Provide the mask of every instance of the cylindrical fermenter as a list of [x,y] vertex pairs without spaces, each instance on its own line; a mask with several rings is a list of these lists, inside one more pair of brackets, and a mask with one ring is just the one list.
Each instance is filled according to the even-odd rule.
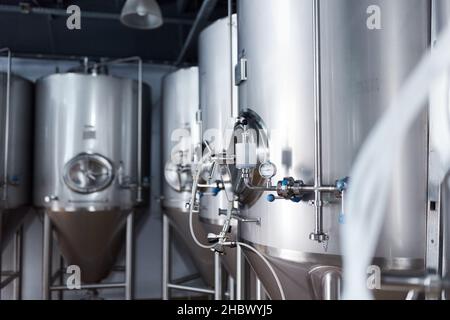
[[[10,97],[8,147],[7,158],[5,159],[6,149],[5,141],[7,112],[6,98],[7,90],[7,74],[0,72],[0,141],[1,145],[0,152],[0,220],[2,218],[0,234],[0,242],[3,248],[15,231],[27,211],[26,206],[31,205],[32,153],[33,120],[34,114],[34,87],[33,83],[15,75],[11,75],[10,82]],[[7,161],[6,180],[5,177],[5,160]]]
[[[233,15],[232,38],[233,56],[231,60],[229,17],[223,18],[213,23],[200,34],[199,43],[200,100],[200,106],[202,113],[202,120],[203,138],[208,142],[210,147],[216,154],[227,150],[230,145],[230,138],[234,125],[238,106],[237,95],[237,88],[234,84],[234,72],[231,79],[231,71],[237,63],[237,22],[236,15]],[[233,194],[226,194],[226,191],[222,191],[215,196],[202,196],[201,201],[200,219],[207,233],[220,233],[224,220],[219,214],[220,209],[227,211],[229,200],[233,201]],[[227,250],[223,258],[224,264],[230,274],[235,276],[236,261],[236,250]],[[211,180],[223,180],[219,173],[220,169],[216,168],[215,173]],[[235,235],[237,226],[233,224],[231,232]]]
[[[443,247],[443,268],[442,273],[444,277],[448,277],[450,273],[450,210],[449,196],[450,192],[450,174],[444,183],[441,187],[441,207],[436,209],[441,209],[441,215],[443,223],[443,228],[440,229],[444,237],[440,240]],[[434,37],[438,37],[449,25],[450,19],[450,0],[436,0],[433,15],[435,19],[435,33]],[[432,93],[432,99],[437,101],[437,103],[442,103],[443,101],[447,101],[447,108],[450,108],[448,100],[450,82],[448,72],[447,77],[444,81],[446,81],[447,88],[442,87],[442,90],[437,89],[437,91]],[[443,139],[437,135],[430,135],[430,150],[436,150],[436,145],[440,145],[443,141]],[[430,131],[432,131],[435,120],[434,121],[435,114],[434,114],[436,106],[432,104],[430,114]],[[450,293],[450,290],[446,289],[446,296],[448,297]],[[434,164],[430,162],[430,169],[435,168]],[[441,114],[437,114],[436,117],[441,117]],[[435,86],[439,88],[441,86]]]
[[[126,215],[138,205],[136,186],[138,180],[138,82],[131,80],[102,75],[68,73],[51,75],[37,81],[36,106],[34,203],[37,207],[45,208],[51,219],[57,234],[60,248],[67,262],[80,266],[83,282],[97,282],[106,277],[114,263],[122,240],[121,233],[126,220]],[[150,88],[144,85],[142,130],[147,133],[149,109]],[[148,172],[148,158],[146,152],[142,152],[143,172]],[[144,144],[148,135],[143,134]]]
[[[197,116],[199,108],[199,78],[197,66],[186,69],[180,69],[166,76],[163,81],[162,94],[162,104],[162,149],[165,180],[163,184],[163,192],[162,207],[164,212],[169,218],[172,225],[177,232],[175,234],[187,247],[197,268],[208,285],[212,286],[214,282],[214,259],[212,252],[198,246],[194,241],[191,235],[189,225],[189,210],[185,207],[191,198],[192,178],[191,166],[194,154],[200,146],[200,120]],[[194,213],[193,218],[194,231],[199,239],[206,239],[207,235],[200,224],[198,214]]]
[[[348,176],[358,151],[368,134],[425,52],[429,44],[430,9],[429,2],[420,0],[373,1],[359,0],[320,1],[322,80],[322,121],[323,184],[334,184],[336,180]],[[240,106],[242,110],[251,109],[260,117],[269,131],[269,160],[277,165],[278,171],[275,181],[291,176],[308,184],[314,184],[314,103],[313,10],[312,1],[283,0],[279,1],[259,0],[238,1],[239,56],[248,60],[248,80],[240,84]],[[309,240],[308,236],[314,229],[314,208],[306,203],[298,204],[278,199],[275,203],[268,203],[261,197],[256,204],[248,208],[247,217],[261,218],[261,225],[244,224],[240,230],[242,240],[253,245],[270,258],[280,276],[288,298],[314,298],[321,295],[311,284],[309,272],[314,265],[340,266],[339,229],[340,202],[324,203],[324,228],[330,239],[326,246]],[[396,178],[384,228],[374,262],[388,270],[422,270],[425,245],[425,225],[427,178],[427,126],[425,115],[416,124],[410,134],[411,139],[402,152],[402,159],[395,171]],[[271,297],[275,299],[280,297],[273,277],[256,255],[246,253]],[[375,13],[380,13],[380,29],[368,23]]]

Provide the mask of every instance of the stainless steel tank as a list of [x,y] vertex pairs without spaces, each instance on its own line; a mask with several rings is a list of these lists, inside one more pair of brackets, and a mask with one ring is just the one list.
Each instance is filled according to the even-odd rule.
[[[140,180],[138,158],[138,125],[139,121],[138,82],[132,80],[97,74],[65,73],[51,75],[37,81],[36,100],[34,196],[34,205],[45,210],[50,218],[57,236],[60,249],[67,263],[80,266],[83,282],[92,283],[100,281],[107,276],[116,259],[123,240],[123,230],[127,215],[139,205],[137,185]],[[150,88],[144,85],[142,121],[143,135],[142,142],[146,143],[149,109]],[[146,148],[142,146],[142,173],[148,172],[148,158]]]
[[[430,2],[420,0],[372,1],[360,0],[322,0],[320,4],[320,12],[322,111],[322,124],[323,184],[334,185],[336,180],[348,176],[354,160],[363,142],[428,47],[430,26]],[[238,5],[238,18],[239,58],[247,59],[247,80],[240,83],[239,104],[241,110],[252,110],[260,119],[261,128],[267,128],[269,138],[268,158],[279,168],[274,182],[290,176],[309,184],[314,184],[314,103],[313,6],[311,0],[239,0]],[[243,224],[240,228],[241,240],[253,245],[270,259],[280,277],[288,299],[313,299],[323,296],[313,285],[310,274],[320,266],[340,268],[339,220],[340,201],[325,202],[323,210],[324,229],[331,239],[324,245],[308,239],[315,226],[314,208],[307,203],[295,203],[283,200],[268,203],[263,196],[254,204],[241,211],[248,217],[262,219],[260,224]],[[427,183],[427,119],[425,114],[417,122],[410,134],[409,143],[405,146],[395,172],[396,176],[383,230],[374,262],[386,270],[422,270],[425,251],[425,226]],[[246,251],[247,257],[273,299],[281,298],[272,275],[256,255]],[[373,29],[368,20],[379,8],[381,16],[381,29]]]
[[20,224],[28,209],[27,207],[31,204],[32,152],[33,121],[34,113],[34,83],[15,75],[11,75],[10,82],[10,93],[9,120],[7,120],[7,105],[6,101],[7,89],[7,74],[0,72],[0,140],[1,142],[0,155],[0,239],[1,249],[3,249]]
[[[442,272],[443,277],[448,277],[450,274],[450,199],[450,176],[449,174],[441,187],[442,193],[440,199],[441,205],[440,209],[442,218],[442,227],[440,231],[443,235],[440,241],[443,249],[442,252],[442,265],[443,263]],[[450,0],[435,0],[434,16],[435,20],[434,24],[435,28],[435,33],[434,37],[438,37],[449,25],[450,19]],[[440,94],[435,99],[440,102],[445,100],[447,103],[447,108],[449,108],[448,99],[449,90],[448,88],[442,92],[434,93],[432,94]],[[435,151],[435,144],[439,145],[442,141],[439,137],[432,135],[430,138],[430,149]],[[433,123],[433,111],[435,106],[431,106],[430,125],[432,129]],[[446,289],[446,298],[450,297],[450,290]],[[431,170],[435,167],[431,163],[430,168]],[[447,78],[447,86],[449,83],[449,79]],[[439,141],[435,141],[434,139],[439,139]],[[430,174],[434,174],[431,171]]]
[[[202,113],[202,123],[203,137],[213,152],[220,153],[228,149],[230,143],[227,139],[227,132],[232,132],[234,124],[233,114],[237,113],[238,102],[237,97],[237,87],[233,85],[231,90],[231,83],[234,83],[234,77],[231,73],[237,61],[237,17],[232,15],[232,32],[230,37],[230,22],[228,16],[213,23],[200,34],[199,41],[200,101],[200,106]],[[224,223],[224,218],[219,215],[219,210],[227,210],[229,199],[233,201],[233,195],[223,191],[214,196],[202,196],[200,203],[200,219],[207,233],[219,234]],[[226,249],[223,261],[228,273],[234,276],[236,272],[236,249]],[[219,170],[215,170],[211,180],[222,180]],[[232,227],[233,241],[236,234],[236,223]],[[232,49],[230,43],[230,38],[232,42]],[[231,52],[233,47],[233,57]]]
[[[196,266],[207,285],[214,286],[214,257],[211,251],[198,246],[192,238],[189,226],[189,211],[185,206],[191,199],[192,177],[191,166],[194,151],[200,144],[200,127],[198,119],[199,101],[199,76],[197,67],[181,69],[166,76],[163,81],[162,96],[163,103],[162,126],[162,157],[165,170],[165,180],[163,184],[163,192],[162,207],[165,214],[169,217],[171,224],[177,232],[178,236],[186,246]],[[206,234],[200,223],[198,214],[193,214],[193,227],[198,239],[206,239]]]

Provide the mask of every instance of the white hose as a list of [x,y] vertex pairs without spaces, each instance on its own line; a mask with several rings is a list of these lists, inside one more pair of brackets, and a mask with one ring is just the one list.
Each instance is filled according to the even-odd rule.
[[[200,174],[201,167],[202,163],[203,165],[204,157],[199,164],[194,174],[193,179],[193,185],[191,197],[191,203],[189,213],[189,226],[191,235],[195,243],[200,247],[206,249],[212,249],[216,244],[210,245],[205,245],[200,242],[197,238],[194,231],[193,226],[193,209],[197,192],[198,182]],[[269,261],[258,251],[256,249],[245,243],[239,242],[235,242],[237,245],[245,247],[257,254],[263,261],[267,266],[273,275],[279,289],[282,300],[286,300],[284,290],[282,286],[278,276]],[[229,206],[228,211],[227,218],[231,220],[231,214],[232,206]]]
[[257,250],[251,246],[245,243],[240,242],[236,242],[237,246],[242,246],[247,248],[255,253],[263,260],[270,270],[277,284],[281,296],[281,300],[286,300],[285,293],[278,276],[269,261]]
[[[192,192],[189,213],[189,226],[191,235],[195,243],[200,247],[206,249],[211,249],[215,246],[214,244],[210,245],[205,245],[200,242],[197,238],[194,231],[193,224],[193,209],[196,199],[196,197],[198,182],[200,174],[200,169],[197,169],[194,175]],[[202,161],[199,165],[200,168],[203,161]]]
[[[371,299],[372,295],[366,285],[367,274],[366,269],[371,263],[376,250],[379,235],[383,224],[385,209],[391,186],[394,165],[410,128],[427,104],[428,94],[435,80],[448,71],[450,67],[450,27],[448,27],[432,52],[426,55],[410,78],[408,79],[396,98],[368,138],[362,149],[352,170],[350,187],[348,192],[347,209],[347,223],[343,226],[342,239],[342,245],[344,257],[344,299]],[[450,159],[448,155],[441,153],[439,158],[442,171],[446,173]],[[443,150],[448,148],[448,140],[441,140]]]

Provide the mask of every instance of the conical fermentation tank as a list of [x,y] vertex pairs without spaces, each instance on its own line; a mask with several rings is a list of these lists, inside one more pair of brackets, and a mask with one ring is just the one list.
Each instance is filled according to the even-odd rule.
[[[192,164],[196,150],[201,145],[199,115],[199,78],[197,66],[185,69],[181,69],[166,76],[163,81],[162,97],[163,101],[162,130],[162,144],[164,175],[162,207],[165,214],[169,217],[171,224],[177,232],[175,234],[186,246],[192,258],[204,281],[211,287],[214,282],[214,257],[212,251],[199,247],[193,240],[189,225],[189,210],[185,204],[190,203],[192,183]],[[198,214],[193,214],[193,229],[198,239],[206,239],[206,234],[200,223]]]
[[[209,153],[220,155],[229,149],[231,134],[233,130],[238,106],[237,95],[237,88],[234,84],[234,74],[231,73],[237,61],[237,23],[236,15],[232,15],[232,32],[230,38],[230,21],[228,17],[218,20],[207,28],[200,34],[199,43],[200,100],[200,106],[202,114],[202,121],[203,139],[209,145],[204,150],[204,154]],[[226,189],[217,194],[217,189],[209,192],[200,199],[200,219],[207,233],[219,234],[224,224],[224,217],[219,215],[219,211],[226,212],[230,201],[234,201],[234,194]],[[206,172],[202,176],[207,176],[211,187],[215,184],[230,184],[231,176],[221,175],[217,164],[205,163]],[[232,249],[226,251],[223,257],[224,264],[228,272],[234,277],[236,271],[236,250]],[[236,229],[236,223],[232,227],[233,240],[235,239]]]
[[27,80],[11,73],[10,83],[9,108],[7,104],[8,76],[6,73],[0,73],[0,139],[1,143],[0,156],[0,249],[3,249],[14,234],[21,222],[31,204],[32,154],[33,119],[34,115],[34,84]]
[[[143,84],[142,118],[139,114],[139,83],[133,80],[94,73],[63,73],[54,74],[38,80],[36,94],[35,156],[34,203],[37,207],[44,209],[49,216],[61,251],[68,265],[79,265],[81,272],[82,281],[86,283],[97,283],[107,276],[114,264],[124,239],[123,234],[127,216],[148,198],[138,190],[142,187],[143,176],[148,174],[149,161],[147,152],[150,103],[150,88]],[[142,137],[139,139],[139,121],[141,121]]]
[[[275,184],[287,177],[292,177],[306,185],[315,186],[315,143],[322,152],[322,185],[333,186],[340,179],[348,176],[358,152],[371,130],[389,106],[391,101],[429,46],[430,22],[430,2],[420,0],[373,1],[359,0],[320,0],[320,55],[321,141],[317,141],[315,132],[314,57],[313,1],[283,0],[239,0],[238,5],[239,64],[245,65],[246,74],[239,78],[239,105],[243,113],[266,140],[258,141],[259,163],[270,161],[277,169],[272,179]],[[280,278],[288,299],[314,299],[323,297],[321,283],[313,279],[314,274],[329,270],[339,273],[341,264],[339,236],[340,224],[345,222],[345,212],[341,213],[341,198],[333,194],[323,196],[321,203],[313,203],[314,197],[304,197],[300,203],[269,197],[270,203],[266,199],[267,193],[252,191],[258,199],[254,204],[244,201],[240,213],[251,219],[259,220],[261,224],[241,224],[239,232],[242,241],[252,245],[269,258]],[[395,171],[396,176],[387,210],[386,219],[374,261],[385,271],[420,271],[424,269],[427,180],[427,120],[424,114],[413,128]],[[245,249],[246,255],[273,300],[281,297],[271,273],[257,256]],[[323,229],[329,240],[320,242],[308,239],[317,224],[314,205],[322,205]],[[265,186],[258,180],[260,171],[253,173],[253,185]]]

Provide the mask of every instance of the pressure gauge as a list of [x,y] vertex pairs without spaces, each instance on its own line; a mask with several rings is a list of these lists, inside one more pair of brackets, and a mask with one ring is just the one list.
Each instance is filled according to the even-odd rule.
[[275,165],[269,161],[268,162],[262,163],[259,168],[259,173],[263,179],[269,180],[275,176],[277,172],[277,169]]
[[88,154],[84,153],[77,156],[71,160],[65,165],[63,178],[67,186],[72,190],[79,193],[86,194],[94,193],[106,189],[112,182],[114,178],[113,167],[110,161],[101,155],[95,154]]

